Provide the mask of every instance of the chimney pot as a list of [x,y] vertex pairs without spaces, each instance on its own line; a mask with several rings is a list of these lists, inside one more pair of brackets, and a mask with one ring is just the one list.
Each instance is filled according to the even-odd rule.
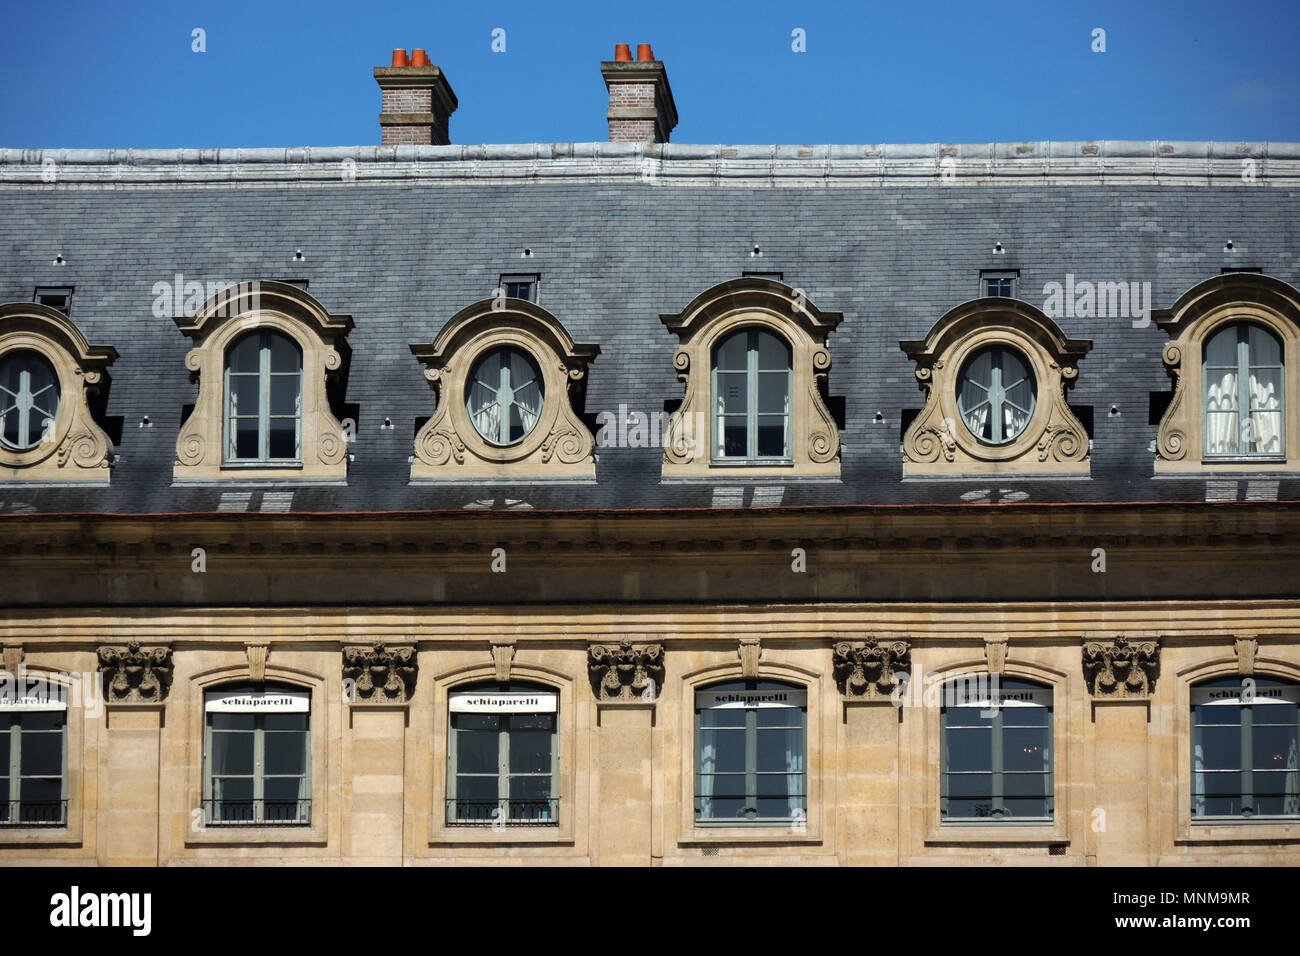
[[629,45],[617,44],[615,60],[602,62],[601,70],[609,95],[609,107],[606,114],[609,126],[609,142],[667,143],[678,118],[664,63],[655,59],[650,44],[639,44],[637,62],[631,61]]
[[380,120],[383,145],[449,145],[449,118],[458,106],[457,99],[441,69],[431,62],[425,50],[416,48],[410,58],[404,50],[393,50],[393,67],[375,67],[374,76],[381,89],[381,107]]

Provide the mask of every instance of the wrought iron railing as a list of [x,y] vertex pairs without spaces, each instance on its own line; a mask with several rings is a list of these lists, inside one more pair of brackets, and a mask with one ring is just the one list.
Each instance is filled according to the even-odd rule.
[[311,799],[283,800],[245,800],[211,799],[203,801],[203,807],[205,824],[211,826],[305,826],[311,823]]
[[532,827],[558,825],[558,810],[559,798],[524,799],[472,800],[449,798],[446,802],[448,826]]
[[67,825],[67,815],[68,799],[53,801],[19,801],[0,802],[0,827],[62,827]]

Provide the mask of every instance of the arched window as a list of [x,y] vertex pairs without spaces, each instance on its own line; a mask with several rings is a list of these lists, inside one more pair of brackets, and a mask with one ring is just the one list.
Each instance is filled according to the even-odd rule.
[[695,692],[695,817],[697,824],[758,825],[785,825],[807,819],[806,729],[807,693],[805,688],[777,682],[748,680],[714,684]]
[[0,702],[0,827],[63,827],[67,825],[68,783],[67,686],[28,679],[27,683],[39,685],[37,690],[22,690],[22,682],[0,681],[0,692],[5,696]]
[[1204,445],[1206,456],[1236,457],[1284,457],[1284,384],[1282,343],[1266,328],[1255,323],[1235,322],[1224,326],[1209,337],[1204,348]]
[[941,818],[943,823],[962,822],[1001,823],[1024,821],[1043,823],[1051,821],[1055,812],[1052,749],[1052,689],[1023,680],[983,674],[945,684],[941,714]]
[[517,443],[531,433],[541,416],[544,397],[543,379],[535,361],[523,350],[511,346],[491,350],[478,361],[471,372],[466,399],[468,413],[475,430],[487,441],[495,445],[506,446]]
[[310,692],[298,688],[248,684],[221,688],[205,694],[204,785],[204,819],[208,825],[307,825],[311,823]]
[[1036,402],[1036,385],[1032,370],[1023,355],[1009,347],[994,346],[978,350],[966,363],[959,374],[957,384],[959,412],[966,427],[982,442],[998,445],[1011,441],[1022,433],[1032,418]]
[[1300,818],[1300,685],[1264,678],[1233,678],[1205,682],[1191,689],[1192,723],[1192,820],[1230,820]]
[[12,449],[23,450],[33,447],[45,437],[51,437],[58,412],[60,392],[57,374],[51,364],[37,352],[27,349],[18,349],[5,354],[0,360],[0,439]]
[[487,684],[455,689],[449,699],[447,826],[557,826],[559,813],[558,693],[552,688],[522,684]]
[[302,404],[302,351],[287,335],[267,330],[256,330],[238,339],[228,351],[226,365],[226,460],[232,462],[297,462],[301,457]]
[[713,364],[715,413],[713,439],[715,460],[741,461],[788,460],[790,456],[792,353],[789,345],[773,332],[748,327],[727,335],[714,349]]

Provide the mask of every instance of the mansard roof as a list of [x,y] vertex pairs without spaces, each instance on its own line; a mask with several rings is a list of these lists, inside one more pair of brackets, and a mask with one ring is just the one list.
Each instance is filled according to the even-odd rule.
[[[1052,283],[1149,283],[1152,311],[1176,309],[1188,291],[1228,270],[1259,268],[1275,282],[1300,287],[1300,144],[1140,143],[1099,142],[904,146],[704,146],[601,143],[253,150],[0,150],[0,303],[31,302],[35,286],[74,286],[71,320],[85,339],[117,349],[101,410],[119,455],[108,488],[0,485],[0,513],[394,512],[475,509],[610,510],[726,507],[1206,501],[1207,477],[1153,477],[1153,441],[1172,384],[1160,357],[1168,332],[1125,316],[1053,315],[1065,339],[1092,341],[1067,400],[1092,436],[1090,477],[902,479],[901,435],[926,398],[900,343],[922,342],[943,316],[981,296],[980,270],[1018,270],[1021,299],[1041,311]],[[672,359],[681,342],[660,316],[685,316],[709,290],[752,273],[802,291],[818,316],[842,316],[829,333],[828,405],[840,423],[840,479],[661,481],[661,449],[654,447],[599,447],[594,485],[527,480],[411,485],[413,437],[435,402],[411,345],[434,342],[453,317],[494,294],[502,274],[540,274],[540,305],[576,341],[600,346],[586,378],[583,414],[653,415],[683,397]],[[358,422],[346,485],[299,485],[243,479],[192,487],[172,484],[177,432],[197,394],[184,360],[193,342],[156,303],[158,284],[303,280],[324,315],[353,318],[337,391],[338,415]],[[1300,477],[1262,474],[1234,477],[1236,499],[1300,500]],[[41,178],[52,158],[55,181]]]

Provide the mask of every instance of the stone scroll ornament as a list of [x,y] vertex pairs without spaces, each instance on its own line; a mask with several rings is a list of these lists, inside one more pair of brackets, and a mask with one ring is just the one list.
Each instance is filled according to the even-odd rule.
[[414,646],[389,647],[383,642],[377,642],[372,645],[348,646],[343,647],[343,678],[351,682],[355,692],[354,701],[366,703],[403,703],[409,700],[414,690],[418,667],[417,655]]
[[614,644],[594,644],[589,647],[588,666],[593,689],[599,700],[615,700],[654,699],[663,683],[665,670],[663,663],[664,651],[662,643],[637,644],[624,640]]
[[98,649],[100,669],[105,674],[105,692],[108,701],[126,703],[157,703],[166,699],[171,684],[173,667],[171,647],[162,646],[144,649],[138,641],[133,641],[124,646],[103,646]]
[[861,641],[849,641],[836,643],[833,648],[833,669],[835,678],[841,692],[845,697],[867,699],[891,698],[899,680],[905,679],[911,670],[910,647],[907,641],[869,639]]
[[1155,640],[1131,641],[1121,635],[1110,642],[1088,642],[1083,645],[1082,662],[1085,680],[1093,697],[1114,699],[1148,697],[1153,691],[1159,669],[1159,643]]

